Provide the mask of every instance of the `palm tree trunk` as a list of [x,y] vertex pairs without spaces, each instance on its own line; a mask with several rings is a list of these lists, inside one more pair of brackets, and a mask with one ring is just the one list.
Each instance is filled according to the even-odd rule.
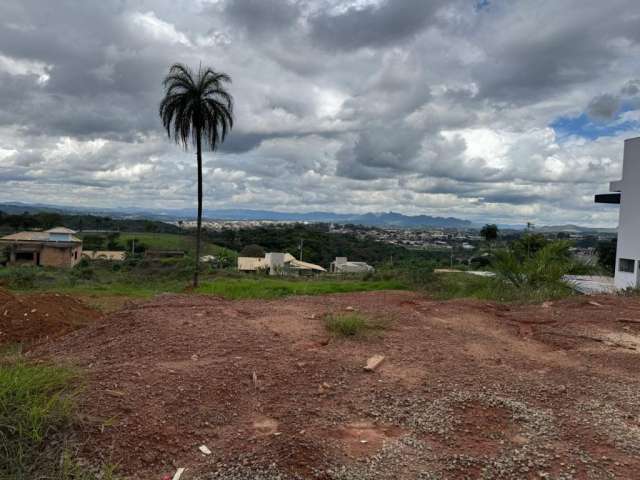
[[203,201],[202,182],[202,161],[201,138],[201,133],[199,129],[196,130],[197,144],[197,171],[198,201],[197,222],[196,251],[195,266],[193,284],[194,288],[198,287],[199,275],[201,243],[202,206]]

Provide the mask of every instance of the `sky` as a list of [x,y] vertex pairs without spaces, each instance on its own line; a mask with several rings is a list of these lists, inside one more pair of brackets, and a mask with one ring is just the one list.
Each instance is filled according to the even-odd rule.
[[0,201],[99,207],[187,208],[196,205],[195,153],[176,146],[163,131],[157,110],[163,94],[162,80],[172,62],[180,62],[197,69],[200,64],[230,74],[235,105],[235,127],[219,151],[204,153],[204,209],[245,208],[286,211],[387,212],[452,216],[483,222],[616,226],[617,207],[593,204],[593,194],[608,192],[608,182],[620,178],[624,138],[640,136],[640,4],[635,0],[268,0],[3,0],[0,4]]

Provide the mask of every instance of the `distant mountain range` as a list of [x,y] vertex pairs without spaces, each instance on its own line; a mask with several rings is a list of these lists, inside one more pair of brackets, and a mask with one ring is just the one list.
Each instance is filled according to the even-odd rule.
[[[244,209],[214,209],[205,211],[203,216],[209,220],[244,221],[271,221],[350,224],[392,228],[442,228],[463,229],[480,228],[483,224],[453,217],[441,217],[425,215],[406,215],[394,212],[383,213],[345,214],[329,212],[317,212],[297,213]],[[99,208],[64,206],[45,204],[28,204],[17,202],[13,203],[0,203],[0,211],[14,214],[43,212],[41,211],[74,214],[89,214],[107,216],[115,218],[140,218],[163,221],[194,220],[197,212],[195,208],[175,209],[153,209],[129,207],[117,208]],[[558,231],[573,232],[611,232],[615,233],[615,229],[582,227],[574,225],[563,225],[559,226],[542,226],[535,228],[539,232],[554,232]],[[522,230],[525,226],[509,225],[498,225],[502,229]]]

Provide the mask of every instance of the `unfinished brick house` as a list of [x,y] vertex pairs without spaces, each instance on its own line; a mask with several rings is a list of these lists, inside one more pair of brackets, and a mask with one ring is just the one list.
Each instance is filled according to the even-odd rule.
[[82,240],[74,236],[75,231],[62,227],[58,227],[45,231],[26,231],[13,234],[0,238],[0,250],[8,249],[8,265],[31,265],[69,268],[74,266],[80,261],[82,253]]

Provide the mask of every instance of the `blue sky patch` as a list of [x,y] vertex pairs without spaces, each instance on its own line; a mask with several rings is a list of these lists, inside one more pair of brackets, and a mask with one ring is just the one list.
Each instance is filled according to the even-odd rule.
[[578,116],[572,117],[560,117],[552,122],[550,125],[560,139],[572,136],[577,136],[592,140],[602,137],[609,136],[613,136],[626,131],[640,129],[640,122],[636,121],[623,121],[621,117],[622,112],[634,110],[632,107],[623,107],[616,118],[608,121],[602,121],[594,120],[584,113]]

